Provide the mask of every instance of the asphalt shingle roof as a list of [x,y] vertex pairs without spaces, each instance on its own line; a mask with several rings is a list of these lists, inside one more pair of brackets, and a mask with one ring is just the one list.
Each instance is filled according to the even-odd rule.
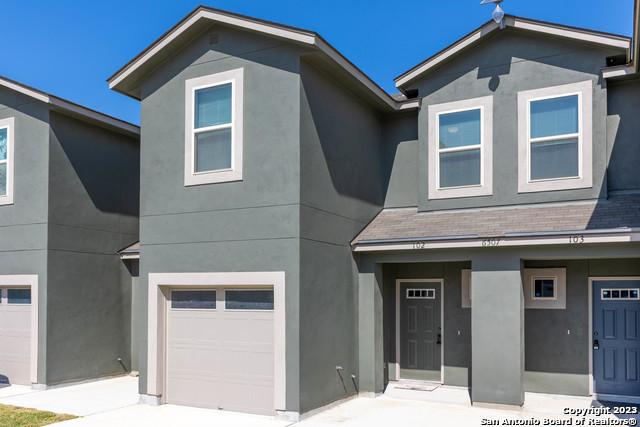
[[419,212],[414,208],[383,209],[369,225],[353,240],[352,244],[368,241],[402,239],[423,239],[453,236],[499,237],[514,233],[542,233],[572,231],[602,230],[620,228],[633,228],[640,227],[640,194],[622,195],[603,200],[492,208],[469,209],[450,211]]

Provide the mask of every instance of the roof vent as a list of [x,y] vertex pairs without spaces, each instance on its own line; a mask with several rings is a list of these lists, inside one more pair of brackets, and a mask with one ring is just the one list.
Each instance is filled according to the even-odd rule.
[[492,14],[492,19],[498,24],[499,24],[501,29],[505,28],[504,16],[505,16],[504,10],[501,8],[500,3],[504,0],[481,0],[481,5],[490,4],[497,4]]

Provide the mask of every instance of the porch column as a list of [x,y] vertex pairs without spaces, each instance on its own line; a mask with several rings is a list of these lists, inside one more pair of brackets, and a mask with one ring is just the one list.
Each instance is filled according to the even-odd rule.
[[492,403],[514,405],[522,405],[524,401],[523,377],[524,373],[524,305],[521,272],[521,259],[505,251],[490,250],[472,259],[471,293],[472,301],[472,367],[471,399],[475,403]]
[[382,290],[382,265],[365,262],[359,263],[358,288],[358,344],[359,370],[358,381],[360,393],[372,395],[383,392],[384,388],[383,321]]

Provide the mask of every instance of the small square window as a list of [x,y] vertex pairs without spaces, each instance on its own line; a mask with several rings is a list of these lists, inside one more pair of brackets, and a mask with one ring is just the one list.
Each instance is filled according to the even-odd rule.
[[620,291],[618,290],[612,290],[611,293],[611,298],[615,299],[619,299],[620,297]]
[[630,298],[633,299],[638,299],[639,297],[639,293],[638,289],[634,289],[630,290]]
[[539,299],[551,298],[555,298],[555,284],[556,282],[554,278],[535,278],[534,281],[534,298]]
[[8,304],[22,305],[26,305],[31,304],[31,289],[7,289],[7,300]]
[[620,291],[620,298],[624,299],[628,299],[629,297],[629,290],[627,289]]
[[602,293],[602,298],[605,299],[610,299],[611,297],[611,291],[609,290],[603,290]]

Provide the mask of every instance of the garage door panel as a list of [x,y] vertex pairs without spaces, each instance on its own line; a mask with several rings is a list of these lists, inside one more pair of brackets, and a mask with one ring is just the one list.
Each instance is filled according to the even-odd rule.
[[[167,329],[167,402],[184,405],[263,414],[274,414],[274,318],[272,310],[249,311],[225,309],[224,301],[219,300],[216,309],[205,310],[169,309]],[[218,289],[218,298],[226,294]]]
[[0,382],[8,382],[14,384],[30,384],[31,380],[30,376],[31,346],[31,304],[8,304],[6,288],[0,288],[0,295],[2,295],[0,306]]

